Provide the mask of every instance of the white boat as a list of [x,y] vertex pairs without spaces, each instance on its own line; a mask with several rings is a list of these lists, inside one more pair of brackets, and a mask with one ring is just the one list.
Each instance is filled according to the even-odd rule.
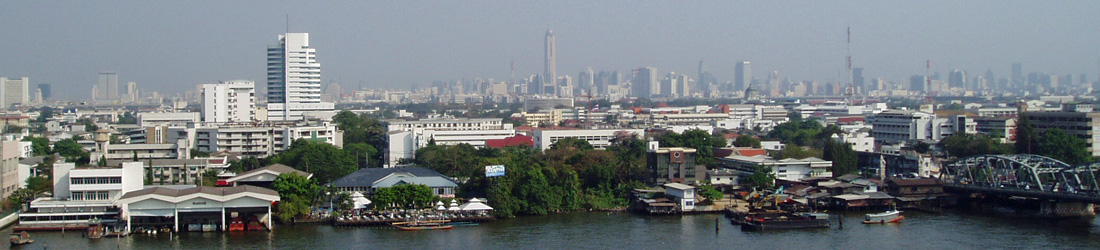
[[902,213],[895,209],[893,209],[888,211],[877,213],[866,214],[865,219],[863,222],[865,224],[875,224],[896,223],[901,221],[905,217],[899,213]]

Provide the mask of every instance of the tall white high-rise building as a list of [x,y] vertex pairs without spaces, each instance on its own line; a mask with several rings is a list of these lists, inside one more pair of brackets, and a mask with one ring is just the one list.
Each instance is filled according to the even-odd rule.
[[231,122],[250,122],[256,120],[255,109],[255,82],[247,80],[235,80],[231,81],[225,81],[215,84],[201,84],[201,91],[202,101],[201,118],[204,122],[214,122],[218,123]]
[[300,120],[304,118],[303,114],[309,112],[323,112],[332,113],[335,105],[330,102],[322,102],[321,74],[320,65],[316,59],[316,49],[309,46],[309,33],[287,33],[278,37],[278,45],[268,47],[267,78],[268,121],[289,121]]
[[545,82],[552,82],[558,79],[556,75],[556,40],[552,30],[547,30],[545,40],[545,67],[544,78],[543,78]]
[[0,78],[0,104],[2,104],[4,109],[10,108],[14,104],[22,104],[24,105],[29,104],[30,100],[29,93],[29,77],[23,77],[21,78]]

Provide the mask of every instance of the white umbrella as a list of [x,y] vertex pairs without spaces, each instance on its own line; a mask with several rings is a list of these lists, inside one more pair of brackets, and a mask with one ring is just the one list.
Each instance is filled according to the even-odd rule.
[[351,200],[353,203],[353,208],[356,209],[361,209],[366,208],[366,206],[372,203],[369,199],[365,198],[360,192],[353,192],[351,195]]

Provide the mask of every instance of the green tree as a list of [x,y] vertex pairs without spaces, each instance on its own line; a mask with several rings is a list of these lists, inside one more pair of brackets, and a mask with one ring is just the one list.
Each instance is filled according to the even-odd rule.
[[193,148],[189,150],[191,155],[191,158],[201,158],[208,157],[212,154],[211,153]]
[[696,188],[698,191],[697,193],[701,196],[709,200],[713,201],[717,201],[723,198],[723,193],[711,185],[701,185]]
[[761,144],[760,140],[755,138],[755,137],[748,135],[739,135],[732,144],[736,147],[742,147],[761,148]]
[[927,153],[932,150],[931,149],[931,145],[922,141],[918,141],[914,146],[914,151],[921,154]]
[[53,192],[53,184],[52,180],[42,176],[34,176],[26,179],[26,188],[33,191],[37,193],[49,192]]
[[271,157],[272,161],[287,165],[306,172],[313,173],[315,179],[320,182],[328,182],[351,173],[357,170],[356,161],[355,156],[349,154],[345,151],[330,144],[322,142],[315,142],[304,139],[297,139],[287,151]]
[[306,176],[299,175],[296,173],[286,173],[278,176],[272,184],[272,188],[283,197],[290,197],[287,195],[293,195],[297,196],[305,201],[312,201],[319,197],[322,187],[317,184],[316,180],[307,178]]
[[988,154],[1007,154],[1011,153],[1009,147],[1001,144],[994,139],[984,135],[976,135],[965,134],[950,136],[941,140],[940,145],[946,150],[949,155],[959,158]]
[[371,158],[378,153],[377,149],[370,145],[365,143],[353,143],[349,144],[345,144],[343,149],[347,154],[355,157],[357,164],[356,163],[357,168],[363,168],[371,166],[370,161]]
[[43,155],[52,154],[49,145],[49,139],[44,137],[36,137],[30,136],[24,138],[23,141],[28,141],[32,142],[32,154],[35,156],[39,156]]
[[559,140],[550,145],[550,149],[563,149],[567,148],[572,149],[584,151],[585,150],[593,150],[594,148],[588,141],[570,137],[566,137]]
[[858,157],[849,144],[832,140],[826,140],[824,144],[823,155],[824,160],[832,161],[832,167],[831,171],[834,177],[838,177],[847,174],[856,172],[858,169]]
[[388,137],[385,123],[377,119],[369,117],[366,114],[360,115],[345,110],[338,113],[333,117],[333,121],[337,124],[338,128],[343,131],[343,144],[364,143],[370,145],[378,151],[370,158],[374,159],[371,162],[378,166],[385,162],[383,153],[388,146]]
[[213,187],[217,185],[218,178],[217,174],[218,174],[217,170],[209,169],[203,172],[202,173],[200,181],[201,181],[200,187],[201,186],[206,186]]
[[72,162],[79,166],[87,165],[90,161],[90,154],[84,150],[82,146],[76,141],[72,139],[65,139],[60,141],[59,141],[54,144],[54,151],[58,153],[60,156],[64,157],[67,162]]
[[379,188],[372,197],[376,208],[390,208],[394,207],[405,208],[424,208],[431,207],[434,200],[435,202],[435,196],[431,188],[424,185],[418,185],[402,184],[386,188]]
[[705,165],[711,166],[717,163],[713,156],[713,148],[718,147],[723,147],[727,145],[724,137],[709,134],[705,131],[697,129],[686,130],[682,135],[674,132],[669,132],[659,136],[658,140],[660,143],[661,147],[687,147],[696,149],[696,164]]
[[48,121],[48,119],[53,117],[53,108],[47,107],[43,107],[39,109],[39,115],[36,119],[36,122],[44,123]]
[[1037,153],[1036,149],[1039,145],[1037,134],[1031,124],[1026,112],[1020,112],[1017,117],[1017,124],[1015,148],[1015,153],[1026,154],[1035,154]]
[[747,177],[748,184],[754,187],[764,189],[772,187],[774,184],[775,176],[770,167],[764,166],[756,166],[753,173]]
[[1071,165],[1076,165],[1093,161],[1092,157],[1087,150],[1088,146],[1084,141],[1074,136],[1067,134],[1062,129],[1053,128],[1045,131],[1039,141],[1040,154],[1059,160]]
[[802,159],[812,157],[823,157],[823,152],[819,150],[811,148],[794,145],[788,145],[784,149],[773,153],[771,156],[776,159],[786,159],[790,158],[797,159]]

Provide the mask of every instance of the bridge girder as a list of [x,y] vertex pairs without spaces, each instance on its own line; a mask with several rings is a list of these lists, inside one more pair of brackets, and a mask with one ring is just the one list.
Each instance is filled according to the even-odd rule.
[[1096,178],[1100,173],[1100,163],[1095,163],[1072,166],[1056,159],[1038,155],[1022,154],[1014,155],[980,155],[959,159],[947,165],[941,172],[940,178],[947,183],[956,184],[986,186],[996,188],[1034,189],[1045,192],[1059,192],[1080,193],[1094,195],[1100,195],[1100,181]]

